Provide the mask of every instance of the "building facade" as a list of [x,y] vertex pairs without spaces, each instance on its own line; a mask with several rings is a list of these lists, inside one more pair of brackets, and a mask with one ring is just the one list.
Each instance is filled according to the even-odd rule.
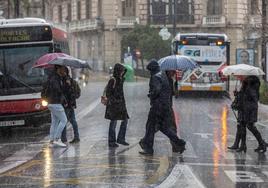
[[149,24],[161,30],[165,25],[172,34],[179,32],[200,32],[223,33],[227,34],[231,42],[231,64],[236,64],[236,52],[240,49],[249,49],[253,51],[254,55],[254,64],[259,65],[261,54],[261,33],[262,29],[261,18],[261,0],[234,0],[230,1],[226,0],[49,0],[47,4],[46,14],[50,20],[57,25],[64,28],[69,31],[71,38],[71,50],[72,54],[82,59],[94,61],[95,69],[101,70],[106,69],[111,65],[121,61],[121,39],[123,35],[134,27],[135,23],[140,24]]

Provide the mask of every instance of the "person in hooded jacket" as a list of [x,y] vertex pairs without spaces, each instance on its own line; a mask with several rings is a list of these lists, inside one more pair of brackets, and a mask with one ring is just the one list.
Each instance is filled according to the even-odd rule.
[[[259,144],[258,148],[255,149],[256,152],[262,152],[262,153],[266,152],[266,143],[262,138],[262,137],[260,133],[255,126],[254,123],[257,122],[258,112],[258,108],[259,92],[260,82],[258,77],[254,76],[248,76],[243,80],[241,90],[235,95],[238,95],[237,101],[238,119],[237,118],[238,124],[238,128],[236,137],[234,145],[228,148],[231,149],[236,149],[237,152],[247,151],[246,140],[246,127],[250,130],[257,140]],[[239,148],[239,143],[241,139],[241,144]]]
[[[165,119],[168,121],[166,122],[165,122],[176,134],[177,132],[176,121],[172,107],[173,101],[172,99],[175,94],[174,87],[176,87],[174,81],[173,81],[171,72],[167,73],[169,84],[171,88],[172,92],[170,98],[171,103],[170,101],[171,107],[170,105],[171,111],[172,112],[169,117],[169,118]],[[160,72],[160,67],[157,61],[158,60],[152,59],[149,63],[146,68],[150,72],[151,78],[150,76],[149,87],[149,92],[148,97],[151,99],[150,96],[151,91],[152,93],[153,87],[152,83],[153,79],[154,75],[155,75]],[[150,113],[149,114],[146,124],[146,132],[148,131],[148,128],[150,124],[150,121],[152,121],[153,115],[154,114]],[[172,151],[175,152],[179,152],[180,150],[180,148],[178,148],[176,143],[175,143],[170,140],[170,142],[172,146]],[[146,148],[145,147],[144,139],[146,135],[147,134],[145,134],[144,138],[141,139],[139,143],[142,149]],[[185,146],[185,141],[181,140],[181,145],[184,144]],[[152,104],[152,100],[150,102],[150,104]],[[159,130],[155,130],[156,132]]]
[[[118,144],[126,145],[130,145],[126,142],[125,138],[127,127],[129,116],[127,111],[123,88],[124,80],[124,76],[127,70],[126,69],[122,64],[117,63],[114,67],[113,73],[113,77],[109,80],[106,89],[106,96],[108,100],[106,107],[105,118],[110,120],[110,125],[109,130],[108,141],[109,147],[118,147]],[[121,119],[121,124],[117,139],[116,138],[116,129],[117,121]]]
[[[177,136],[175,131],[171,129],[172,119],[172,114],[173,112],[171,106],[172,106],[171,102],[172,90],[168,77],[168,71],[162,71],[164,72],[159,72],[151,76],[150,83],[149,82],[150,88],[149,94],[151,106],[148,117],[147,123],[146,125],[147,129],[144,137],[140,143],[140,145],[143,150],[144,151],[138,152],[143,155],[152,155],[154,151],[153,148],[154,141],[154,137],[155,133],[159,130],[167,136],[173,143],[177,145],[178,152],[181,153],[185,150],[185,141],[183,144]],[[148,66],[149,70],[151,65],[152,61]]]

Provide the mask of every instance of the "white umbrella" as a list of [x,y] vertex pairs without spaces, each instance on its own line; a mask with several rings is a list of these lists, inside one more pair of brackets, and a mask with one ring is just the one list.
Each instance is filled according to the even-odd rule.
[[237,65],[231,65],[224,68],[222,70],[223,75],[229,76],[232,75],[241,75],[248,76],[253,75],[258,76],[266,74],[260,69],[260,68],[245,64],[239,64]]
[[71,57],[58,57],[55,59],[47,63],[49,64],[56,65],[69,66],[75,68],[87,68],[91,69],[91,68],[87,62],[83,60],[78,59],[70,56]]

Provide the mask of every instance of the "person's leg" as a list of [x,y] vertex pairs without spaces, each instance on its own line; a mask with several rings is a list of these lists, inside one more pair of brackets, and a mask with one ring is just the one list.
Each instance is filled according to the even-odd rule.
[[233,145],[229,147],[228,148],[228,149],[233,150],[237,150],[239,148],[239,144],[241,139],[241,126],[238,122],[237,124],[237,128],[235,140]]
[[110,147],[117,147],[118,145],[116,143],[116,127],[117,121],[115,120],[111,120],[110,123],[109,129],[108,142]]
[[126,131],[127,129],[128,119],[124,119],[126,120],[121,121],[121,124],[117,139],[117,143],[124,145],[129,145],[125,140]]
[[255,151],[266,152],[266,145],[260,133],[257,129],[255,125],[253,124],[255,123],[247,123],[247,127],[252,133],[258,142],[259,146]]
[[56,128],[59,122],[59,121],[56,115],[54,114],[56,113],[55,108],[53,104],[49,104],[51,105],[48,105],[48,109],[50,110],[51,114],[51,119],[50,134],[50,141],[52,144],[55,139],[56,129]]
[[247,151],[246,140],[246,123],[244,122],[240,122],[240,127],[241,125],[240,130],[241,130],[240,135],[241,139],[241,143],[240,147],[235,151],[239,152],[243,152],[242,151],[246,152]]
[[57,117],[60,121],[57,127],[55,137],[57,141],[61,136],[63,129],[65,128],[67,123],[67,119],[64,109],[62,105],[57,105],[56,107],[56,111],[55,116],[57,116]]
[[80,140],[79,132],[78,130],[78,126],[75,115],[75,112],[73,108],[72,107],[69,111],[69,118],[70,122],[72,125],[74,134],[74,138],[72,142],[79,142]]

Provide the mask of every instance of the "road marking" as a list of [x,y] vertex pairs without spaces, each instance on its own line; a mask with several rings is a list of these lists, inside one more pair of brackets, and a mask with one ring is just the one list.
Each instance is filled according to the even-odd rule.
[[200,138],[209,139],[209,136],[213,136],[213,134],[209,133],[193,133],[194,135],[198,135],[202,137]]
[[[184,165],[179,164],[175,165],[170,174],[160,185],[156,186],[156,188],[164,188],[176,186],[177,187],[192,188],[205,188],[205,187],[202,183],[194,174],[189,166],[185,165]],[[183,186],[180,186],[181,185]]]
[[226,175],[231,179],[233,183],[242,182],[252,182],[250,183],[254,182],[259,183],[264,182],[256,173],[249,171],[247,171],[225,170]]
[[78,113],[76,117],[77,121],[81,120],[83,118],[97,107],[100,103],[100,99],[98,99],[96,100],[87,107]]
[[147,179],[146,182],[149,185],[153,184],[158,181],[161,177],[165,177],[164,176],[167,172],[169,168],[169,161],[167,157],[160,157],[160,163],[159,167],[155,173],[154,171],[154,175]]

